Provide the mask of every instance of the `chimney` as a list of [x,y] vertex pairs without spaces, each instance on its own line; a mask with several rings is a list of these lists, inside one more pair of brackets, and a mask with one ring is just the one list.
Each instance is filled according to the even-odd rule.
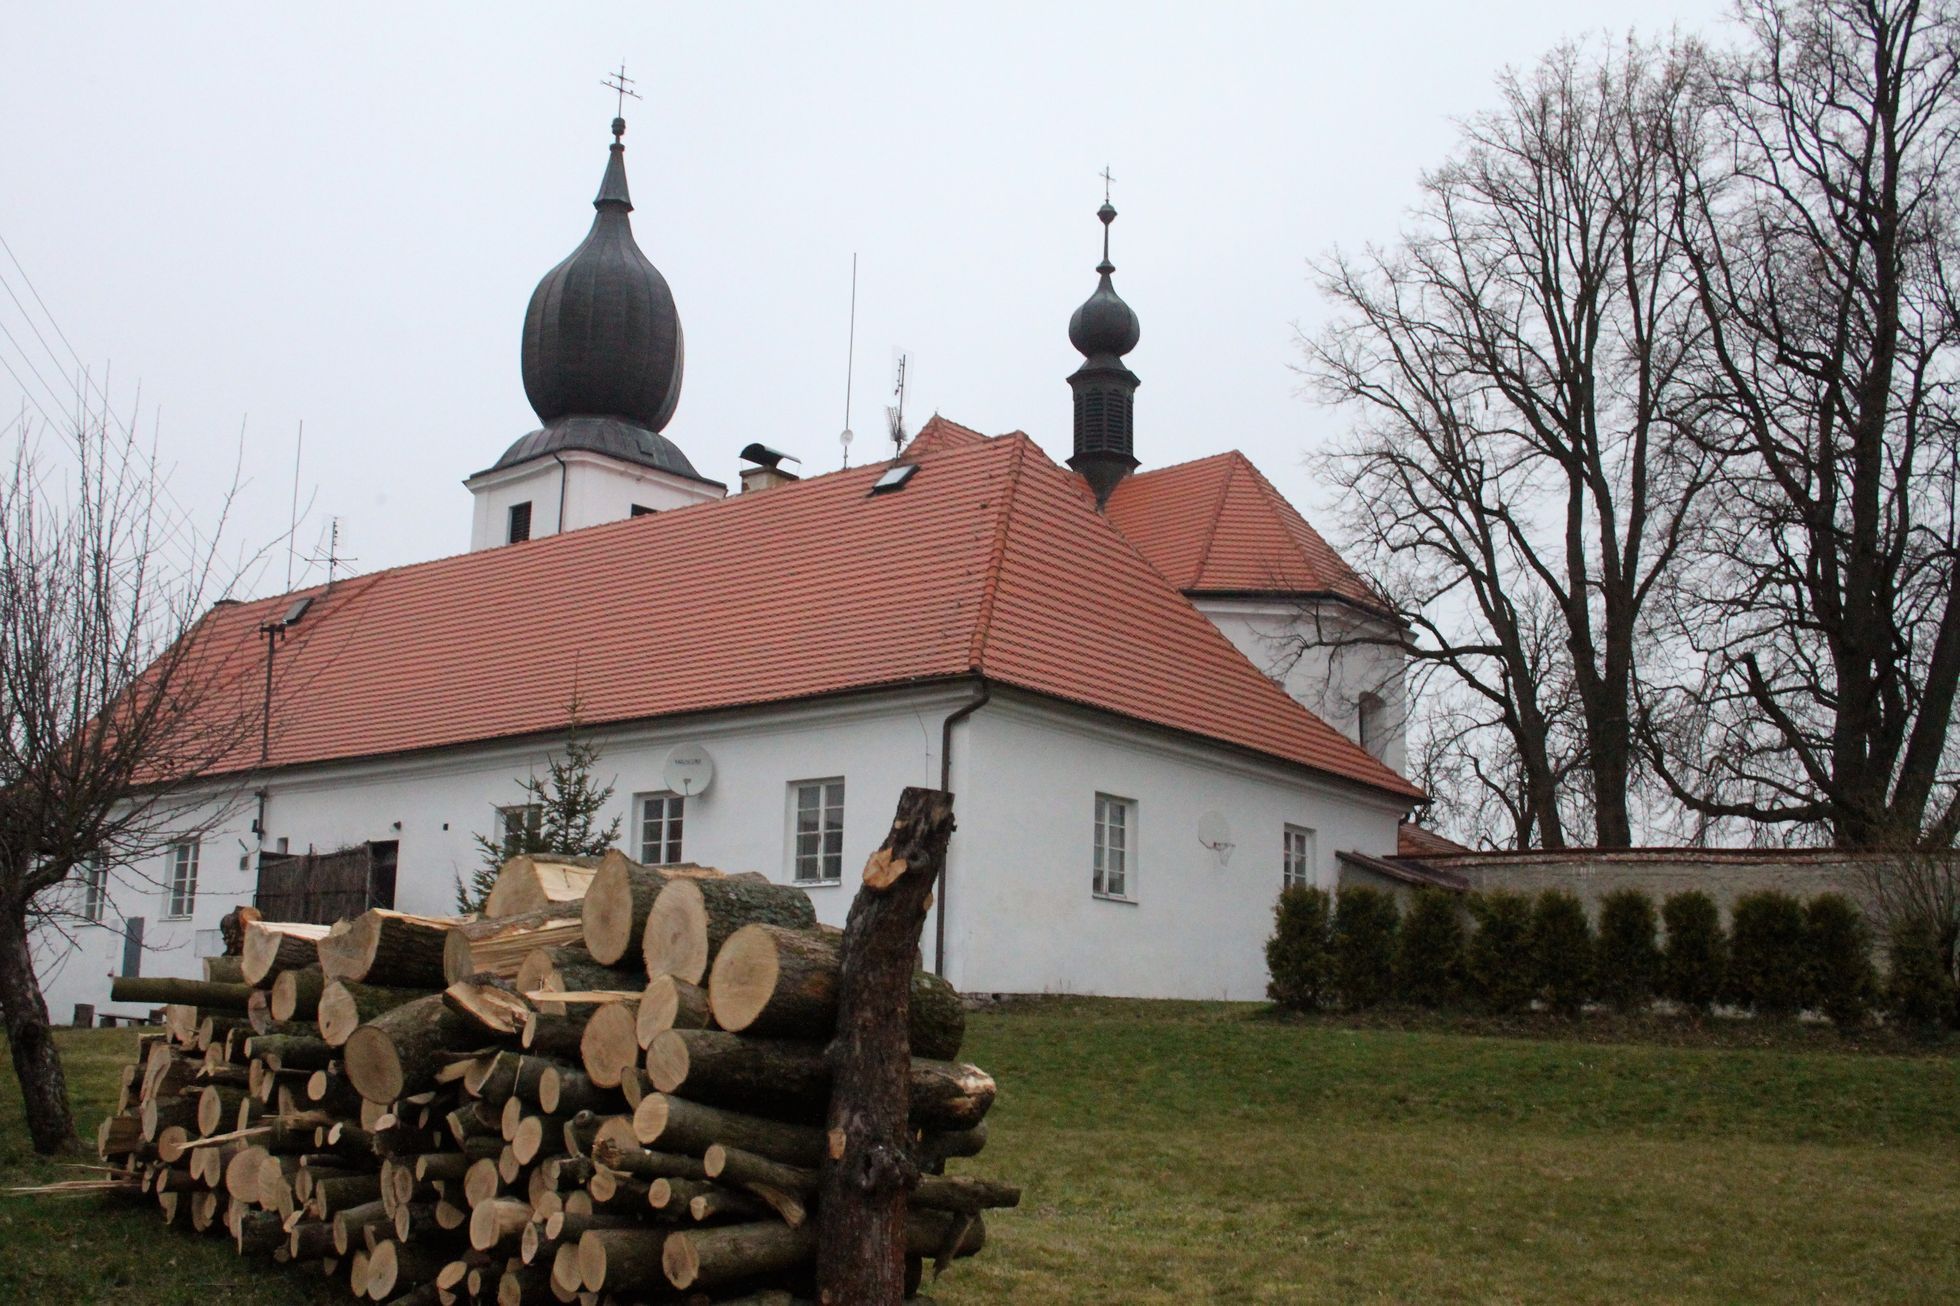
[[785,461],[801,463],[799,458],[758,443],[751,443],[740,452],[739,457],[753,465],[741,468],[740,473],[741,493],[759,492],[797,481],[801,477],[780,465]]

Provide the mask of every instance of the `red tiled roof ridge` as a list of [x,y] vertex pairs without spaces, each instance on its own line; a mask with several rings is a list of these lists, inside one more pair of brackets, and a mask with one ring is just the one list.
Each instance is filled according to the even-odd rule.
[[1196,581],[1202,581],[1218,538],[1219,528],[1233,480],[1241,466],[1246,465],[1245,457],[1237,450],[1229,450],[1220,456],[1226,464],[1224,474],[1219,480],[1216,494],[1207,517],[1206,536],[1194,574]]
[[1034,443],[1025,434],[1003,437],[1014,442],[1011,462],[1006,477],[1006,488],[1001,498],[986,566],[984,586],[970,646],[969,663],[972,669],[984,671],[984,656],[998,591],[999,578],[1012,516],[1012,511],[1028,449]]

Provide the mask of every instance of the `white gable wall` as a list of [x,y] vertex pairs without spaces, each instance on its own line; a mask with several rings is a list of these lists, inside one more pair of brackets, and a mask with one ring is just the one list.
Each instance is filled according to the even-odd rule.
[[[1263,948],[1280,882],[1280,829],[1289,822],[1316,830],[1318,879],[1331,886],[1337,849],[1392,852],[1400,806],[1388,799],[1106,716],[1003,691],[955,730],[956,819],[948,896],[948,978],[965,990],[1252,999],[1264,994]],[[687,800],[683,854],[690,860],[791,883],[791,782],[839,776],[847,782],[842,883],[809,889],[820,920],[842,925],[865,860],[883,839],[903,786],[937,786],[943,720],[972,701],[973,687],[963,684],[735,713],[604,732],[600,777],[617,789],[606,816],[622,816],[621,847],[639,854],[634,795],[662,789],[662,762],[677,743],[704,744],[717,764],[710,791]],[[279,772],[264,779],[265,848],[323,852],[368,840],[398,840],[397,908],[440,915],[453,911],[455,879],[479,864],[472,835],[492,831],[495,808],[521,799],[513,780],[540,766],[555,740]],[[80,928],[76,947],[43,939],[44,975],[52,1016],[64,1022],[77,1001],[129,1015],[141,1009],[108,1004],[106,976],[120,969],[122,917],[146,918],[145,975],[200,975],[196,937],[253,894],[256,881],[255,797],[233,793],[225,820],[201,841],[198,894],[190,920],[168,921],[165,859],[116,875],[109,925]],[[1095,899],[1090,892],[1091,819],[1098,789],[1137,801],[1131,904]],[[1227,817],[1238,845],[1225,868],[1196,841],[1199,818],[1212,809]],[[934,955],[929,920],[924,955]]]
[[1364,694],[1375,694],[1382,702],[1382,737],[1371,751],[1399,775],[1407,771],[1406,730],[1409,707],[1406,694],[1406,654],[1395,645],[1342,642],[1357,639],[1405,639],[1402,630],[1340,601],[1209,597],[1198,594],[1192,601],[1257,668],[1283,687],[1290,696],[1355,741],[1361,741],[1360,705]]

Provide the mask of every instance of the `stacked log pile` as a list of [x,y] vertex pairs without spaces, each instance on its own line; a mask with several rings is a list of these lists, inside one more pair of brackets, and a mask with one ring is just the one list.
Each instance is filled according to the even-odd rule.
[[[366,1299],[407,1303],[704,1302],[792,1303],[815,1299],[823,1169],[845,1155],[831,1092],[843,935],[819,926],[801,890],[704,868],[641,866],[615,851],[589,864],[513,859],[482,917],[430,918],[377,909],[329,928],[250,920],[238,956],[212,960],[205,981],[116,979],[113,999],[166,1004],[166,1032],[145,1036],[97,1148],[160,1206],[166,1223],[232,1239],[240,1252],[314,1266]],[[983,1211],[1018,1204],[1016,1188],[946,1168],[982,1150],[995,1082],[959,1057],[965,1015],[945,982],[916,969],[911,978],[908,1144],[919,1176],[902,1221],[907,1290],[984,1244]]]

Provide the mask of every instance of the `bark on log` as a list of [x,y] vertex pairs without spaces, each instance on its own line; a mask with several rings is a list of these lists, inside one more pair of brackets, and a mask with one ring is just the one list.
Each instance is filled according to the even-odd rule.
[[246,1043],[246,1056],[263,1060],[272,1070],[324,1070],[333,1058],[332,1049],[321,1039],[304,1035],[273,1034],[256,1036]]
[[642,1145],[699,1156],[716,1142],[743,1149],[791,1164],[814,1166],[825,1151],[825,1136],[820,1128],[770,1120],[659,1093],[646,1095],[633,1117],[633,1134]]
[[[808,1264],[818,1253],[820,1241],[816,1226],[791,1227],[778,1221],[675,1231],[663,1251],[663,1268],[670,1283],[677,1288],[711,1289],[753,1277],[779,1273]],[[905,1289],[903,1262],[906,1256],[925,1257],[946,1253],[964,1257],[978,1253],[985,1241],[984,1223],[977,1218],[923,1211],[906,1220],[893,1235],[901,1266],[898,1302]]]
[[482,1036],[474,1023],[448,1009],[440,995],[431,995],[394,1008],[354,1030],[343,1047],[344,1071],[356,1090],[370,1103],[390,1103],[408,1093],[420,1092],[432,1086],[436,1072],[444,1062],[441,1053],[468,1046]]
[[662,1274],[662,1255],[669,1233],[663,1229],[643,1227],[623,1229],[587,1229],[578,1239],[578,1262],[582,1284],[587,1290],[596,1292],[611,1285],[615,1294],[660,1284]]
[[374,907],[353,920],[340,922],[317,945],[321,970],[328,979],[407,987],[437,988],[445,983],[443,960],[444,943],[453,922],[439,918],[421,917]]
[[[645,1066],[656,1090],[796,1119],[822,1120],[828,1108],[832,1075],[821,1045],[797,1041],[757,1039],[715,1030],[667,1030],[656,1036],[647,1049]],[[981,1121],[995,1098],[996,1086],[991,1076],[973,1065],[912,1057],[909,1062],[910,1121],[916,1128],[942,1130],[965,1129]]]
[[697,985],[707,976],[714,958],[728,938],[745,925],[760,922],[791,929],[811,929],[817,922],[808,894],[792,886],[730,878],[675,878],[662,888],[648,913],[642,937],[642,953],[647,975],[668,974]]
[[261,920],[250,922],[246,927],[240,961],[243,982],[261,987],[276,973],[318,966],[317,944],[329,931],[329,926],[299,922],[270,922]]
[[324,975],[317,967],[281,971],[273,977],[270,992],[270,1009],[274,1019],[282,1021],[302,1021],[315,1019],[326,982]]
[[331,1047],[341,1047],[359,1025],[375,1020],[388,1011],[428,997],[424,991],[373,986],[347,981],[336,981],[327,983],[318,1001],[316,1025],[324,1041]]
[[648,1047],[655,1035],[667,1029],[705,1029],[710,1023],[707,989],[669,975],[658,975],[650,979],[640,998],[636,1026],[636,1039],[642,1048]]
[[[723,1029],[753,1035],[825,1040],[837,1025],[842,943],[841,937],[756,923],[738,930],[718,952],[709,983],[709,1000],[714,1022]],[[905,1004],[909,1017],[911,1055],[948,1061],[956,1057],[964,1034],[965,1014],[957,992],[946,981],[921,970],[910,969]],[[918,946],[915,939],[905,965],[915,967]]]
[[156,977],[114,976],[111,983],[110,1002],[155,1005],[182,1005],[200,1008],[207,1012],[215,1010],[242,1014],[246,1011],[253,988],[246,984],[228,984],[189,979]]
[[[817,1224],[818,1242],[817,1284],[819,1306],[899,1306],[906,1289],[907,1195],[919,1180],[907,1127],[910,1056],[907,1033],[915,1009],[912,998],[920,933],[954,827],[951,793],[910,787],[902,792],[889,836],[868,861],[843,934],[836,992],[836,1036],[828,1052],[833,1072],[828,1127],[830,1144],[822,1158]],[[955,994],[951,1009],[963,1014]]]
[[526,1018],[521,1038],[521,1046],[528,1052],[572,1062],[579,1060],[584,1020],[561,1014],[537,1012]]
[[548,1062],[538,1080],[537,1102],[546,1113],[552,1115],[566,1115],[583,1110],[593,1110],[616,1100],[615,1096],[594,1083],[588,1074],[567,1066]]
[[250,983],[244,978],[242,958],[237,956],[223,955],[202,958],[203,978],[206,982],[229,983]]

